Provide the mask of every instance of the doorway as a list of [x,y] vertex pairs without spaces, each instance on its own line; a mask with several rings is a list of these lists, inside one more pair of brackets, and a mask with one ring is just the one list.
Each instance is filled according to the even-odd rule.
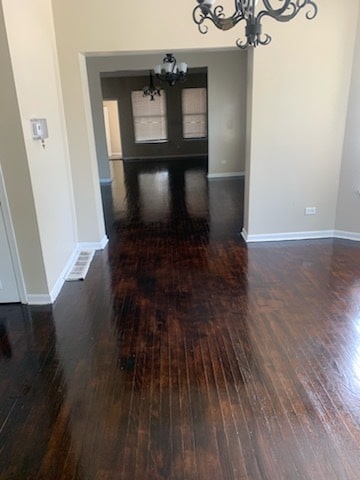
[[[119,122],[122,140],[122,158],[126,162],[135,161],[184,160],[187,156],[196,157],[203,156],[205,152],[201,149],[202,139],[191,140],[182,138],[184,119],[178,114],[168,121],[168,125],[176,127],[179,134],[172,142],[158,143],[135,142],[134,124],[131,114],[131,92],[141,92],[144,86],[149,83],[149,69],[159,62],[159,53],[151,53],[130,55],[124,54],[104,56],[86,56],[86,62],[90,108],[93,123],[100,183],[110,188],[109,184],[114,181],[113,167],[118,166],[123,177],[123,162],[109,162],[106,137],[104,125],[107,121],[104,114],[103,101],[118,101]],[[247,54],[237,51],[208,51],[194,52],[186,51],[181,53],[189,65],[188,81],[180,86],[198,88],[207,87],[207,95],[208,167],[208,179],[233,177],[242,178],[245,172],[247,66]],[[206,74],[206,85],[190,83],[192,74]],[[168,103],[182,108],[182,94],[174,101]],[[172,95],[174,89],[168,88],[164,96]],[[194,122],[192,112],[188,112],[191,126]],[[120,193],[121,200],[124,195],[123,188]],[[244,214],[241,209],[239,216]],[[188,104],[193,107],[191,100]]]
[[105,127],[106,141],[108,156],[109,160],[122,159],[122,149],[120,127],[118,108],[118,100],[104,100],[103,103],[104,121]]

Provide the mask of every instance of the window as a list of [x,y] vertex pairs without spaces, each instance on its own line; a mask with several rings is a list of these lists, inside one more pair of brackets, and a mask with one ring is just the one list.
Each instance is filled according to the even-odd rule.
[[152,102],[148,97],[144,97],[142,91],[133,91],[131,94],[133,117],[134,124],[135,140],[136,143],[158,143],[167,141],[167,129],[166,106],[165,92],[161,91],[161,96],[156,96]]
[[188,88],[182,90],[182,103],[183,125],[183,138],[203,138],[207,137],[207,93],[206,88]]

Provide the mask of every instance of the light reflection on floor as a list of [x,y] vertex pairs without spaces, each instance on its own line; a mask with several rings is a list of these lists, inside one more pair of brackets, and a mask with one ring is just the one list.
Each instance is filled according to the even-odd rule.
[[[103,198],[107,198],[107,203],[113,204],[109,209],[107,204],[105,211],[108,232],[116,222],[136,221],[145,224],[154,224],[165,225],[175,221],[179,213],[190,222],[200,223],[209,234],[212,240],[223,236],[230,231],[239,239],[242,230],[244,178],[232,178],[208,181],[206,161],[196,159],[188,160],[179,159],[159,161],[138,161],[124,162],[120,160],[110,162],[110,167],[113,180],[110,188],[103,187]],[[234,210],[238,212],[238,216],[234,216]]]

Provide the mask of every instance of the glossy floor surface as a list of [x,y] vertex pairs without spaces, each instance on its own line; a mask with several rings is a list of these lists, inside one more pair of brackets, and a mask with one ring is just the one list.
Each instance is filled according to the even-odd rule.
[[243,183],[240,179],[208,181],[202,164],[128,164],[124,172],[121,162],[113,162],[115,182],[102,188],[110,243],[105,251],[96,253],[85,282],[67,282],[53,308],[0,305],[0,479],[89,480],[97,479],[270,480],[355,480],[360,478],[360,249],[357,243],[335,240],[289,242],[246,246],[241,240]]

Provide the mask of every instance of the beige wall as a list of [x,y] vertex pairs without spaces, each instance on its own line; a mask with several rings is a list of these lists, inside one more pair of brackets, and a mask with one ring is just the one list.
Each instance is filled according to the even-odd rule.
[[[209,175],[245,172],[245,136],[246,114],[246,94],[247,54],[236,49],[232,50],[212,52],[206,51],[199,52],[189,51],[176,52],[176,57],[187,62],[189,68],[202,67],[208,67],[209,151]],[[154,55],[131,55],[95,56],[87,59],[90,94],[92,102],[93,123],[96,134],[100,178],[108,178],[108,166],[102,164],[106,157],[104,153],[106,142],[104,136],[104,123],[102,109],[102,97],[99,76],[100,72],[148,70],[161,61],[164,52]]]
[[247,60],[247,70],[246,93],[246,119],[245,142],[245,171],[246,173],[245,178],[244,207],[243,218],[244,230],[247,235],[247,231],[249,224],[249,211],[250,189],[250,178],[252,178],[251,171],[252,173],[251,166],[252,168],[251,159],[252,133],[252,114],[253,84],[254,62],[254,48],[248,51]]
[[[346,113],[359,0],[349,0],[345,9],[341,3],[318,0],[319,14],[316,20],[309,22],[299,17],[290,24],[280,24],[269,20],[264,26],[273,36],[273,43],[265,48],[259,48],[254,52],[251,129],[251,166],[249,182],[249,198],[246,228],[249,235],[276,234],[286,232],[310,232],[333,230],[335,226],[335,217]],[[304,216],[305,207],[317,207],[317,216]]]
[[209,175],[245,172],[245,142],[246,120],[246,91],[247,69],[247,53],[237,49],[233,52],[224,52],[200,53],[198,58],[203,58],[208,67],[209,124]]
[[[58,280],[60,275],[76,246],[76,224],[74,215],[72,191],[65,127],[52,17],[51,0],[45,0],[3,0],[4,12],[21,118],[26,153],[36,211],[36,216],[40,237],[40,243],[47,280],[46,290],[43,285],[39,291],[33,293],[50,293]],[[30,118],[47,118],[49,137],[46,141],[46,147],[44,150],[39,141],[34,141],[31,136]]]
[[0,63],[1,67],[0,110],[0,161],[3,172],[14,230],[17,242],[17,246],[21,263],[22,272],[27,293],[34,294],[47,291],[47,282],[41,249],[39,233],[29,171],[26,154],[18,104],[17,100],[11,63],[8,47],[2,8],[0,4]]
[[360,234],[360,217],[359,213],[360,199],[360,96],[360,14],[359,20],[355,52],[354,57],[352,81],[349,99],[345,139],[344,145],[343,158],[340,180],[339,195],[336,222],[336,229],[342,231],[353,233]]

